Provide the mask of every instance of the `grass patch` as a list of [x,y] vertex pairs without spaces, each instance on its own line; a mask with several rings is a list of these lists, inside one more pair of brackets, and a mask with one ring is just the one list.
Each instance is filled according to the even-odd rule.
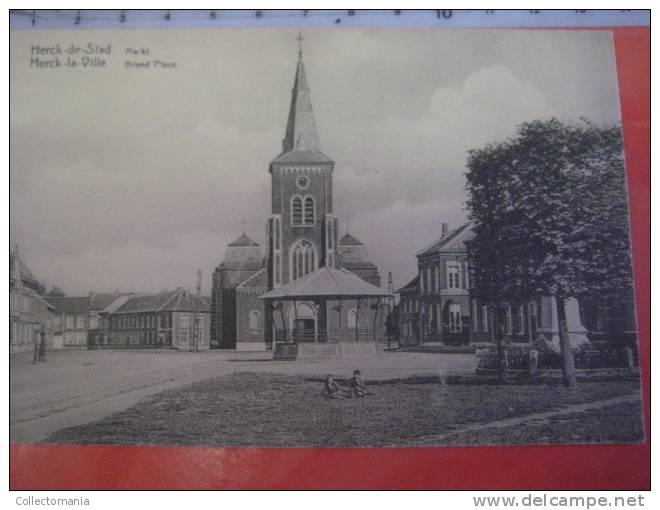
[[[556,409],[570,404],[588,402],[626,394],[639,394],[639,384],[635,379],[610,382],[584,382],[574,389],[568,389],[559,384],[526,384],[510,385],[465,383],[441,384],[436,377],[423,377],[371,382],[369,386],[374,395],[363,399],[327,400],[321,397],[322,381],[296,376],[245,372],[206,380],[148,397],[131,408],[93,423],[58,431],[48,439],[50,443],[212,446],[225,447],[368,447],[404,445],[410,440],[445,433],[467,424],[480,423]],[[564,436],[558,435],[552,442],[562,442]],[[513,443],[506,436],[498,442]]]
[[467,433],[458,433],[446,438],[447,444],[459,445],[510,444],[529,444],[574,443],[582,444],[597,443],[621,443],[640,442],[644,439],[641,402],[627,402],[585,412],[551,417],[538,423],[527,423],[515,426],[500,428],[489,428]]

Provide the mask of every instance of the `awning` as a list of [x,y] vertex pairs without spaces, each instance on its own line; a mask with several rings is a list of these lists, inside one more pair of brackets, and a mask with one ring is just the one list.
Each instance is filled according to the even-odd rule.
[[289,300],[314,298],[339,299],[362,299],[387,297],[391,295],[387,291],[368,283],[349,271],[325,266],[283,286],[272,290],[260,296],[261,299]]

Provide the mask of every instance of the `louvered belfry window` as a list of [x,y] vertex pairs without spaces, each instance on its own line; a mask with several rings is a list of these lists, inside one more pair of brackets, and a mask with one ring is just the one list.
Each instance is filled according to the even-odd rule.
[[297,196],[293,198],[291,204],[291,221],[292,225],[297,226],[301,226],[303,223],[303,202],[301,197]]
[[314,225],[315,221],[315,208],[314,199],[309,196],[305,198],[304,205],[304,224],[307,226]]

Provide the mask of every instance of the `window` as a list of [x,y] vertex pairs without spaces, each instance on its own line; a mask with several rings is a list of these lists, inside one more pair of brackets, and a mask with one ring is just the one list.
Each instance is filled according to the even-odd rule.
[[457,333],[461,331],[461,308],[460,304],[453,303],[449,305],[449,330],[453,333]]
[[440,330],[442,323],[442,308],[440,304],[438,302],[436,311],[437,323],[438,330]]
[[280,283],[280,256],[276,254],[274,261],[275,271],[275,283]]
[[292,280],[298,279],[298,278],[316,270],[316,263],[317,263],[315,250],[311,243],[303,240],[296,245],[291,254],[291,270]]
[[439,279],[439,268],[440,267],[436,266],[434,268],[434,278],[435,292],[436,294],[439,293],[440,288]]
[[420,284],[420,294],[424,294],[425,293],[424,284],[424,271],[422,270],[420,270],[419,280]]
[[517,326],[516,330],[517,334],[521,335],[524,334],[525,330],[524,317],[524,308],[521,304],[518,308],[517,313],[517,322],[516,326]]
[[482,306],[482,329],[483,333],[488,331],[488,319],[489,315],[488,312],[488,308],[486,305]]
[[260,319],[260,315],[259,311],[255,310],[251,310],[249,313],[249,328],[252,332],[253,331],[259,330]]
[[307,196],[304,201],[304,225],[309,226],[313,226],[315,223],[315,205],[314,200],[311,196]]
[[301,226],[303,223],[303,201],[300,196],[296,196],[292,198],[291,205],[291,224],[295,226]]
[[464,269],[463,280],[463,285],[465,289],[469,289],[470,287],[470,282],[469,265],[467,261],[463,264]]
[[180,334],[180,343],[183,344],[187,343],[187,331],[181,331]]
[[459,274],[459,266],[458,262],[447,262],[447,285],[448,289],[460,289]]
[[511,305],[506,307],[505,328],[505,333],[509,335],[513,334],[513,317]]
[[471,304],[472,306],[471,312],[472,318],[471,316],[472,322],[472,328],[473,332],[477,332],[478,330],[478,309],[476,300],[472,300]]
[[65,325],[66,329],[74,329],[75,327],[75,316],[71,315],[66,315],[65,320]]

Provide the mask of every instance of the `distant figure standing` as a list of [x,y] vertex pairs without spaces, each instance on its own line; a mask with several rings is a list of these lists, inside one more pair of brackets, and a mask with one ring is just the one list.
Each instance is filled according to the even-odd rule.
[[353,376],[350,381],[351,390],[354,396],[360,398],[371,394],[368,391],[365,383],[361,376],[360,370],[353,370]]
[[44,326],[42,325],[38,334],[39,338],[39,355],[38,360],[41,361],[46,361],[46,337],[45,333]]

